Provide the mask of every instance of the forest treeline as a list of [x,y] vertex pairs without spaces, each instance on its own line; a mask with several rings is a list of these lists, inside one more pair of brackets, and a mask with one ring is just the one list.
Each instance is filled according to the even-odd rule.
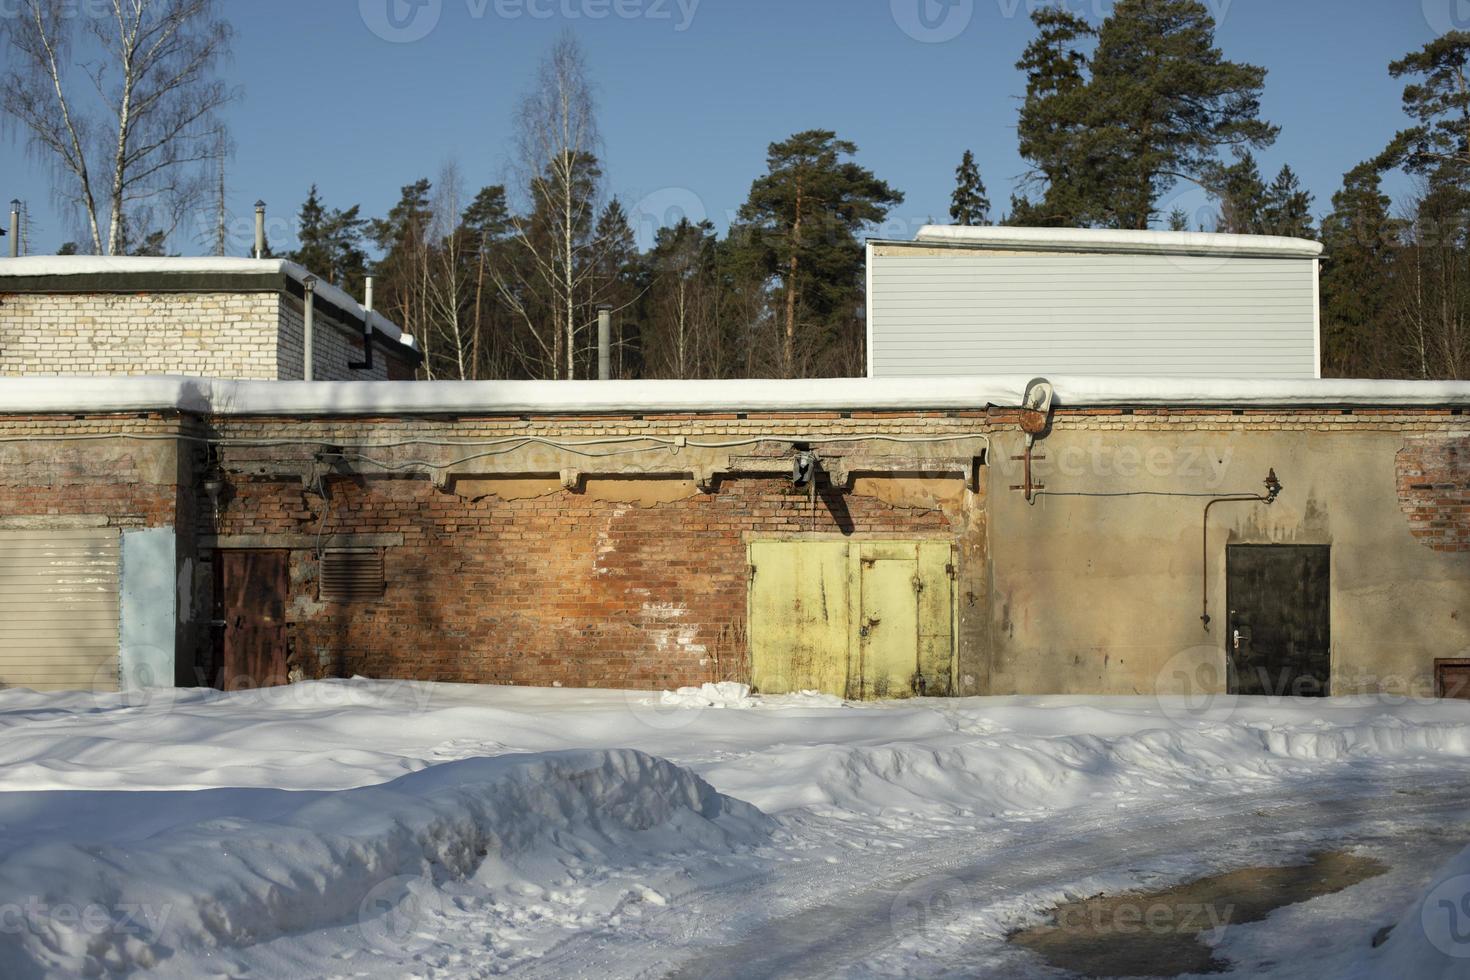
[[[615,377],[690,378],[852,376],[864,373],[864,239],[887,220],[905,196],[860,163],[859,147],[831,130],[813,129],[778,140],[723,235],[709,222],[673,214],[641,250],[625,203],[608,195],[592,80],[579,43],[568,33],[549,50],[515,114],[510,168],[499,184],[470,186],[458,164],[403,185],[397,205],[379,218],[332,198],[328,179],[306,190],[288,257],[357,296],[373,274],[378,308],[420,339],[430,379],[584,378],[595,372],[597,311],[613,310]],[[1406,129],[1384,136],[1383,151],[1350,167],[1328,207],[1320,209],[1289,166],[1268,177],[1256,157],[1275,143],[1280,129],[1260,115],[1267,70],[1228,59],[1216,44],[1216,22],[1201,0],[1117,0],[1105,18],[1091,21],[1058,4],[1033,11],[1034,36],[1016,64],[1025,81],[1015,134],[1027,169],[1002,213],[995,214],[973,151],[958,161],[949,219],[957,224],[1195,230],[1318,238],[1327,248],[1322,287],[1324,371],[1334,376],[1440,378],[1470,377],[1470,84],[1470,33],[1451,32],[1386,67],[1385,84],[1402,84]],[[57,198],[72,207],[88,237],[64,250],[114,254],[163,254],[187,215],[214,212],[214,251],[228,250],[225,165],[231,149],[218,110],[238,95],[216,77],[231,40],[216,0],[138,0],[115,25],[88,23],[89,40],[46,0],[18,0],[18,15],[1,24],[8,50],[0,108],[30,135],[33,150],[53,164]],[[1383,190],[1384,175],[1395,170],[1412,176],[1414,193],[1396,206]],[[65,56],[85,40],[92,55],[78,81]],[[1178,206],[1202,190],[1210,204],[1192,211]]]

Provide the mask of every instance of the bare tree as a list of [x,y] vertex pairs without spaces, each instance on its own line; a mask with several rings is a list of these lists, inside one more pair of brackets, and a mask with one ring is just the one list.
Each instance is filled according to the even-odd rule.
[[449,163],[442,168],[435,187],[429,231],[431,273],[426,283],[428,312],[431,320],[429,327],[443,340],[438,356],[452,367],[456,380],[470,380],[476,377],[478,365],[481,309],[476,299],[475,278],[478,269],[467,261],[465,237],[460,228],[460,216],[463,209],[463,180],[457,164]]
[[[593,96],[581,47],[571,34],[560,37],[540,66],[535,85],[520,103],[516,119],[516,177],[529,196],[527,212],[514,218],[516,240],[524,253],[513,274],[521,281],[513,284],[504,276],[497,277],[501,294],[526,328],[533,348],[529,354],[548,364],[550,376],[576,377],[577,335],[588,326],[583,298],[590,278],[595,275],[595,258],[599,247],[595,226],[600,204],[602,177],[597,158],[600,145]],[[542,320],[527,294],[542,296],[549,323]]]
[[218,16],[217,0],[110,0],[105,15],[79,16],[77,6],[48,0],[17,0],[17,9],[3,24],[9,67],[0,83],[0,108],[28,132],[32,151],[52,163],[57,177],[55,195],[85,220],[95,254],[115,254],[123,249],[130,213],[164,225],[169,233],[208,189],[207,165],[218,151],[221,128],[217,113],[236,93],[216,77],[216,69],[229,55],[231,27]]

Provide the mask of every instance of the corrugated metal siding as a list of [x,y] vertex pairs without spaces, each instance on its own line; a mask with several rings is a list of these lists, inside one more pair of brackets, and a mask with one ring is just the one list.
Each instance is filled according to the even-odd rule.
[[83,530],[0,531],[0,686],[53,690],[86,690],[113,691],[117,690],[120,544],[117,529],[87,529]]
[[1316,378],[1316,263],[1309,260],[1145,255],[990,255],[959,253],[952,255],[873,255],[870,305],[872,374],[876,377],[1029,374],[1283,378]]

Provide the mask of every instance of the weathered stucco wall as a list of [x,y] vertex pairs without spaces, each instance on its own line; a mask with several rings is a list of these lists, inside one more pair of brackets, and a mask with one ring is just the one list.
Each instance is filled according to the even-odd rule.
[[[1333,694],[1382,689],[1432,694],[1434,658],[1465,656],[1470,647],[1470,548],[1415,533],[1400,493],[1399,455],[1407,447],[1464,444],[1464,423],[1447,416],[1332,415],[1063,416],[1037,450],[1036,479],[1047,487],[1032,505],[1009,486],[1023,482],[1018,464],[1008,460],[1023,451],[1020,433],[998,434],[990,484],[991,557],[994,573],[991,690],[995,693],[1208,693],[1211,680],[1224,684],[1228,626],[1226,548],[1239,543],[1331,545]],[[1458,469],[1441,471],[1436,514],[1421,518],[1443,536],[1470,526],[1466,487],[1470,473],[1462,456]],[[1275,504],[1227,503],[1211,509],[1208,549],[1202,553],[1202,521],[1209,497],[1260,493],[1272,468],[1286,487]],[[1207,631],[1201,619],[1202,588],[1207,575],[1212,623]]]

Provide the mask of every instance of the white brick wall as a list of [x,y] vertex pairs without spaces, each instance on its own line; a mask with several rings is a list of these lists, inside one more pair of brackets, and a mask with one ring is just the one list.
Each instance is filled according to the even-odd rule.
[[[349,330],[324,316],[318,306],[314,325],[315,345],[314,370],[315,380],[384,380],[388,379],[387,360],[381,343],[375,345],[373,370],[352,371],[347,365],[361,360],[363,355],[362,335],[360,329]],[[293,297],[279,296],[280,337],[277,352],[277,377],[282,380],[301,380],[303,376],[304,319],[302,302]]]
[[[273,290],[251,293],[58,294],[18,293],[0,295],[0,377],[30,375],[147,375],[174,374],[244,380],[287,380],[303,378],[301,302]],[[386,356],[378,349],[373,372],[348,370],[347,363],[361,359],[361,333],[322,315],[319,309],[316,332],[316,380],[375,380],[387,378]]]

